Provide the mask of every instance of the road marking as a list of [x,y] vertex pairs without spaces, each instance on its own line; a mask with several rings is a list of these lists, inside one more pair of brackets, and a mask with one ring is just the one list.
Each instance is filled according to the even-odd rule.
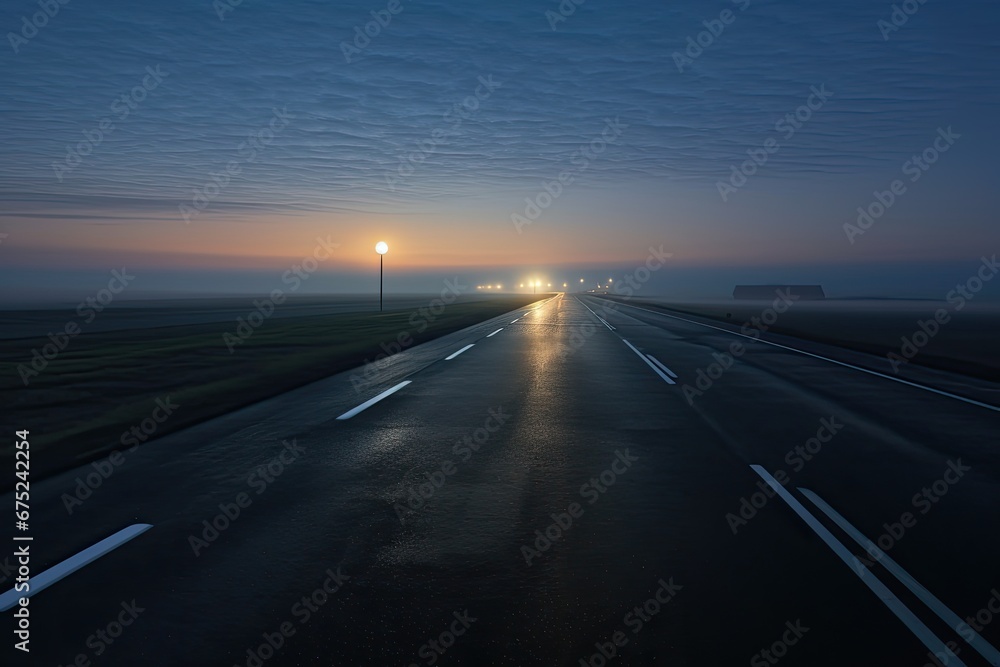
[[152,524],[134,524],[117,532],[88,548],[29,579],[27,591],[19,592],[14,588],[0,596],[0,612],[9,610],[23,597],[30,597],[45,589],[97,559],[129,541],[151,528]]
[[517,323],[516,322],[520,319],[522,318],[518,318],[514,320],[509,324]]
[[413,381],[406,380],[383,392],[354,408],[336,418],[338,420],[344,420],[349,419],[411,383]]
[[641,352],[625,339],[620,339],[627,345],[651,368],[665,381],[669,384],[677,384],[674,380],[665,374],[655,365]]
[[[798,488],[801,492],[832,520],[855,540],[875,561],[880,563],[938,616],[950,626],[992,665],[1000,665],[1000,652],[978,634],[956,614],[912,577],[909,573],[900,566],[834,509],[814,492],[804,488]],[[966,636],[966,632],[971,633],[971,640]],[[963,626],[969,630],[963,630]]]
[[475,345],[473,344],[469,344],[444,359],[447,360],[451,360],[453,359],[465,351],[469,349]]
[[873,375],[964,402],[994,411],[1000,412],[1000,407],[982,402],[928,386],[857,366],[781,344],[722,328],[657,311],[639,307],[630,304],[613,301],[625,306],[709,328],[733,335],[750,339],[762,343],[808,356]]
[[593,310],[585,303],[577,297],[577,300],[586,308],[603,324],[610,330],[614,331],[616,329]]
[[487,338],[491,337],[503,330],[503,328],[502,326],[500,329],[498,329],[490,334],[485,337]]
[[661,362],[651,355],[647,354],[647,356],[665,372],[673,378],[677,380],[678,376]]
[[947,656],[946,664],[964,666],[963,662],[889,589],[834,536],[831,532],[760,465],[751,465],[751,467],[834,552],[907,627],[926,647],[936,654]]

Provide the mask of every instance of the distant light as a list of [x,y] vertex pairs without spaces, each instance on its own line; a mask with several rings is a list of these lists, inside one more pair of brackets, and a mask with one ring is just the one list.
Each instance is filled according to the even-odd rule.
[[498,289],[501,289],[502,287],[503,286],[499,284],[495,287]]
[[580,283],[584,283],[584,279],[582,277],[580,280]]
[[612,278],[609,278],[608,281],[609,283],[613,282]]
[[524,286],[523,282],[522,284],[519,285],[522,289]]
[[550,287],[551,287],[551,283],[548,283],[547,286]]
[[388,247],[386,243],[381,241],[376,244],[375,249],[378,254],[383,255],[387,253]]
[[567,283],[563,283],[563,287],[565,288],[567,287]]

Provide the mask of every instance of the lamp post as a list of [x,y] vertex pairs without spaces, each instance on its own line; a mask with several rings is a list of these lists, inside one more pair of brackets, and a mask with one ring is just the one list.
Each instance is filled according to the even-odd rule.
[[383,256],[388,252],[388,245],[384,242],[381,241],[376,244],[375,249],[380,257],[380,312],[382,312],[383,306]]

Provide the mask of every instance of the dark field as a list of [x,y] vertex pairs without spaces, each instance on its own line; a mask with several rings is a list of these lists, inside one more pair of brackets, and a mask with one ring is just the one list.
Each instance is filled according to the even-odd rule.
[[[438,296],[409,297],[388,303],[389,310],[380,314],[371,297],[335,302],[314,298],[287,301],[239,344],[237,317],[247,318],[253,310],[251,299],[227,299],[145,307],[137,306],[108,309],[87,326],[37,375],[28,376],[28,389],[23,386],[18,366],[31,367],[32,352],[51,342],[37,333],[63,331],[66,322],[81,320],[72,310],[8,311],[2,314],[4,335],[0,336],[0,390],[6,414],[18,415],[19,424],[3,424],[8,429],[31,428],[35,456],[32,468],[35,478],[83,463],[122,446],[123,433],[153,415],[160,399],[184,406],[157,427],[154,438],[357,366],[384,354],[380,344],[401,340],[404,350],[546,297],[525,295],[461,298],[434,313],[428,309]],[[0,457],[13,460],[13,448],[5,446]],[[30,337],[10,337],[13,330],[36,333]]]

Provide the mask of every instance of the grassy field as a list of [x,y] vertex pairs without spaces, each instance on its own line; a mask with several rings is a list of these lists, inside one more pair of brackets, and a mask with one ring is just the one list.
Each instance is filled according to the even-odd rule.
[[[79,335],[25,387],[18,372],[18,366],[30,361],[32,351],[50,342],[47,338],[0,339],[0,389],[6,416],[4,427],[32,429],[32,473],[36,478],[93,459],[122,446],[119,441],[123,432],[150,416],[162,396],[185,406],[157,429],[157,437],[351,368],[359,366],[383,353],[380,343],[390,343],[408,331],[416,345],[507,312],[542,298],[526,295],[450,304],[419,333],[414,325],[425,320],[412,309],[381,313],[355,313],[268,319],[231,353],[222,336],[236,330],[235,322],[129,329]],[[0,456],[12,471],[13,446],[5,444]]]

